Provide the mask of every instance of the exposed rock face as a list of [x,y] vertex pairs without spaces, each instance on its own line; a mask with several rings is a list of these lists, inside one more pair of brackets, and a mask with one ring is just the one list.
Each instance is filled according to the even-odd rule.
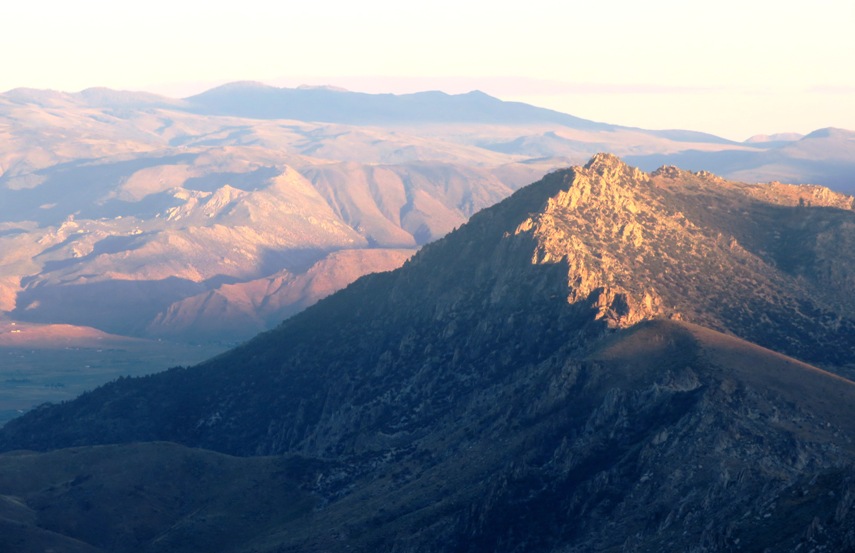
[[[634,183],[647,181],[648,177],[636,169],[628,167],[613,156],[599,154],[583,169],[576,171],[568,189],[549,199],[544,209],[534,217],[527,218],[517,229],[516,233],[531,232],[538,245],[533,258],[534,263],[565,262],[568,266],[568,302],[573,303],[594,297],[597,310],[596,319],[604,319],[611,328],[623,328],[660,314],[661,300],[655,290],[649,287],[633,285],[633,268],[644,248],[644,229],[637,221],[641,217],[656,217],[653,206],[645,205],[643,196],[636,191]],[[585,233],[577,232],[584,227]]]
[[[855,237],[855,212],[835,207],[766,201],[758,188],[671,168],[645,175],[612,156],[598,155],[587,166],[554,173],[475,216],[460,229],[425,247],[398,271],[365,277],[241,347],[198,366],[110,384],[63,405],[40,408],[0,429],[0,448],[42,449],[162,439],[244,456],[275,454],[304,460],[293,478],[317,500],[317,509],[267,528],[234,551],[684,551],[798,551],[813,547],[842,551],[855,548],[855,383],[804,362],[820,362],[844,375],[855,350],[852,303],[833,299],[850,293],[854,254],[831,245]],[[252,516],[250,506],[234,516]],[[16,497],[37,491],[18,488]]]

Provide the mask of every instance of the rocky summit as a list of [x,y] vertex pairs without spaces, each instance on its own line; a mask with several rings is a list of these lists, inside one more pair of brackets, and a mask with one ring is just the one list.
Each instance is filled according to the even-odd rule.
[[0,522],[5,527],[0,544],[24,552],[62,546],[71,551],[200,551],[216,543],[221,551],[569,552],[594,551],[855,551],[855,384],[850,379],[855,357],[855,200],[819,187],[749,185],[669,167],[647,174],[602,153],[583,166],[557,171],[476,215],[458,230],[426,246],[398,271],[369,275],[234,350],[193,367],[110,383],[70,402],[35,409],[0,429]]

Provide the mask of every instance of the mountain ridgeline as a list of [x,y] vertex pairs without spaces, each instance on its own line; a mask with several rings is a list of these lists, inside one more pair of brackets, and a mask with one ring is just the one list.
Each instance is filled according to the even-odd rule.
[[[20,88],[0,94],[0,318],[43,332],[47,325],[64,324],[120,336],[163,341],[199,344],[224,349],[254,336],[363,274],[396,268],[418,248],[466,222],[474,212],[494,204],[549,171],[581,163],[605,149],[648,171],[666,163],[712,171],[738,181],[816,183],[852,194],[855,151],[855,132],[824,128],[806,135],[759,136],[741,143],[690,130],[648,130],[596,122],[475,92],[465,93],[366,94],[322,87],[278,88],[256,83],[231,83],[183,100],[103,88],[71,93]],[[23,330],[2,339],[34,344],[35,333]],[[0,414],[12,407],[0,399]]]
[[[474,216],[459,229],[428,245],[398,270],[367,276],[237,348],[197,366],[112,382],[67,403],[37,408],[0,429],[1,450],[59,451],[0,455],[0,467],[23,474],[47,455],[90,455],[93,446],[112,444],[109,455],[194,464],[199,481],[246,462],[260,482],[274,482],[294,498],[294,508],[275,522],[238,497],[229,518],[260,522],[252,538],[232,539],[228,551],[659,551],[797,550],[807,544],[841,551],[855,549],[855,385],[851,380],[855,355],[855,199],[817,187],[742,184],[668,167],[647,174],[602,153],[585,165],[555,172]],[[45,490],[21,476],[15,484],[0,482],[0,494],[71,505],[52,519],[36,512],[15,515],[32,532],[50,531],[91,545],[93,551],[193,551],[187,528],[199,539],[212,539],[218,530],[198,517],[200,510],[225,517],[222,504],[209,501],[173,513],[180,522],[139,532],[140,520],[112,522],[110,543],[70,523],[83,492],[100,494],[101,472],[88,470],[86,483]],[[174,505],[155,479],[144,486],[161,491],[158,505]],[[137,485],[139,462],[130,469],[123,490]],[[80,475],[70,468],[53,478],[66,483]],[[102,473],[116,473],[111,461],[103,461]],[[183,446],[142,443],[172,441]]]
[[375,124],[424,122],[443,123],[554,123],[579,128],[602,130],[614,130],[615,126],[590,121],[562,113],[517,102],[504,102],[479,91],[473,91],[465,94],[449,95],[439,91],[433,91],[399,95],[361,93],[326,87],[302,87],[294,89],[274,87],[255,82],[234,82],[185,99],[182,108],[188,111],[206,115],[226,115],[260,119],[291,119],[352,124]]

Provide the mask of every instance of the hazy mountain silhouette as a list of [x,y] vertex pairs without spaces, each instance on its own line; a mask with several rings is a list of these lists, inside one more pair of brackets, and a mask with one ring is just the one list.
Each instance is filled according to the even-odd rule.
[[670,154],[659,154],[639,156],[627,156],[628,160],[644,168],[650,169],[666,164],[673,164],[691,170],[708,170],[727,175],[731,178],[748,182],[766,182],[773,181],[821,184],[849,194],[855,193],[855,181],[852,177],[855,154],[855,132],[840,129],[829,128],[818,130],[795,140],[751,142],[763,146],[763,150],[720,151],[716,152],[693,150]]
[[525,124],[538,123],[553,123],[581,129],[612,130],[614,126],[578,118],[570,115],[517,102],[505,102],[479,91],[453,95],[435,91],[406,94],[368,94],[328,88],[279,88],[253,82],[239,82],[225,85],[185,99],[188,111],[209,115],[225,115],[263,119],[285,119],[350,124],[455,123]]

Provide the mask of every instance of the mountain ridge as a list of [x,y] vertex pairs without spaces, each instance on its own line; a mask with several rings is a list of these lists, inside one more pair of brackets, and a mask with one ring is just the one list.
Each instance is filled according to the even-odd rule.
[[[770,250],[790,223],[800,230],[806,216],[828,221],[817,236],[838,232],[851,241],[855,213],[818,207],[771,207],[781,229],[756,238],[753,222],[729,237],[718,225],[746,219],[741,210],[710,212],[710,206],[739,200],[746,209],[761,215],[771,208],[746,193],[747,185],[721,183],[715,176],[667,170],[655,175],[644,174],[610,155],[598,155],[584,167],[554,173],[474,216],[462,228],[425,247],[399,270],[362,279],[231,353],[189,371],[175,371],[161,378],[183,380],[193,373],[206,376],[212,397],[196,407],[196,418],[219,411],[216,388],[219,378],[229,379],[226,359],[256,358],[265,367],[281,355],[293,357],[325,374],[338,365],[347,348],[356,347],[354,370],[370,371],[384,349],[399,365],[440,337],[465,339],[464,329],[474,328],[480,348],[492,343],[499,348],[488,355],[499,367],[526,350],[536,358],[559,346],[562,331],[580,345],[609,331],[657,317],[675,318],[729,332],[769,348],[849,374],[846,364],[855,350],[855,314],[853,306],[830,304],[828,290],[844,295],[855,275],[850,256],[839,257],[845,249],[813,250],[814,263],[830,263],[835,279],[809,273],[782,257],[797,243],[788,239],[779,254]],[[234,422],[254,436],[242,445],[225,446],[228,453],[275,453],[303,442],[251,431],[254,406],[275,405],[281,401],[271,398],[242,401]],[[215,448],[225,437],[214,428],[193,428],[185,418],[186,429],[160,437]],[[476,368],[454,351],[459,380]],[[361,346],[354,343],[362,335],[387,345]],[[681,199],[695,206],[695,212],[675,210]],[[479,310],[493,308],[490,321],[479,321]],[[539,329],[547,319],[555,322],[546,334],[526,328]],[[326,343],[321,352],[309,354],[310,343]],[[497,345],[507,340],[516,345],[514,354]],[[811,248],[816,239],[808,232],[802,247]],[[285,431],[297,421],[276,423]],[[281,352],[276,352],[279,339],[289,345]],[[293,414],[294,404],[277,410]],[[14,420],[4,430],[12,431],[20,422]],[[644,245],[655,237],[657,246]],[[445,267],[438,274],[431,266]]]
[[[855,383],[845,377],[854,346],[853,305],[831,303],[823,292],[846,294],[855,268],[847,240],[855,238],[855,211],[839,208],[840,195],[827,194],[808,205],[816,189],[791,191],[782,199],[768,189],[669,167],[648,174],[603,153],[584,166],[557,171],[473,216],[458,229],[425,246],[399,269],[362,278],[244,344],[196,366],[110,383],[67,403],[36,409],[0,428],[0,468],[15,467],[17,478],[0,484],[0,492],[28,507],[12,512],[23,528],[96,543],[87,529],[61,523],[82,519],[80,498],[97,493],[125,497],[143,473],[193,456],[193,479],[217,478],[224,467],[302,498],[311,506],[269,525],[251,487],[227,491],[233,510],[201,510],[221,522],[213,526],[192,515],[175,524],[114,523],[101,504],[91,508],[120,551],[165,551],[177,544],[207,543],[236,520],[251,537],[235,541],[233,551],[520,551],[545,552],[606,550],[799,551],[807,545],[842,551],[855,547]],[[71,467],[46,476],[37,466],[67,467],[75,457],[97,455],[96,445],[116,456],[102,472]],[[143,510],[174,493],[171,477],[146,477]],[[126,482],[112,481],[124,459],[138,459]],[[8,452],[24,448],[48,453]],[[192,527],[194,539],[180,541]]]
[[[0,294],[0,317],[32,325],[71,324],[115,334],[225,348],[235,344],[294,311],[267,309],[289,294],[272,285],[288,274],[298,280],[337,279],[353,270],[335,272],[343,259],[356,260],[366,248],[379,259],[388,248],[416,249],[464,223],[474,212],[496,202],[550,170],[583,163],[598,150],[646,158],[636,164],[650,172],[678,156],[691,158],[690,169],[727,167],[727,178],[832,183],[839,190],[850,190],[850,144],[844,131],[819,133],[804,141],[784,144],[735,144],[692,131],[648,131],[611,125],[608,129],[576,128],[548,120],[553,115],[539,110],[533,119],[510,104],[478,94],[418,96],[450,122],[392,120],[362,125],[199,115],[187,112],[187,101],[98,88],[72,93],[20,89],[0,96]],[[821,236],[825,275],[836,275],[839,268],[831,256],[835,240],[846,236],[833,229]],[[377,112],[411,114],[395,95],[352,96],[376,103]],[[317,297],[311,285],[291,306],[305,306]],[[474,111],[488,118],[479,122],[453,122]],[[191,333],[189,321],[203,320],[216,311],[216,324],[196,325]],[[292,211],[282,219],[264,204]],[[326,268],[330,275],[308,275],[309,267]],[[799,259],[784,259],[776,246],[778,258],[798,270]],[[852,302],[829,294],[823,303]],[[798,228],[789,227],[785,239],[798,238]],[[347,92],[325,90],[339,98],[352,98]],[[773,193],[795,198],[783,186]],[[803,196],[805,203],[818,203],[819,188],[816,197]],[[650,166],[653,153],[665,158]],[[804,277],[820,278],[819,269]],[[317,91],[302,90],[307,99]],[[263,289],[270,297],[255,296]]]
[[189,111],[211,115],[229,115],[265,119],[291,119],[354,124],[427,121],[436,122],[490,122],[494,123],[533,122],[552,122],[577,128],[608,130],[612,125],[590,121],[555,111],[516,102],[505,102],[479,91],[451,95],[436,90],[406,94],[373,94],[322,88],[281,88],[255,83],[238,82],[224,85],[184,99]]

